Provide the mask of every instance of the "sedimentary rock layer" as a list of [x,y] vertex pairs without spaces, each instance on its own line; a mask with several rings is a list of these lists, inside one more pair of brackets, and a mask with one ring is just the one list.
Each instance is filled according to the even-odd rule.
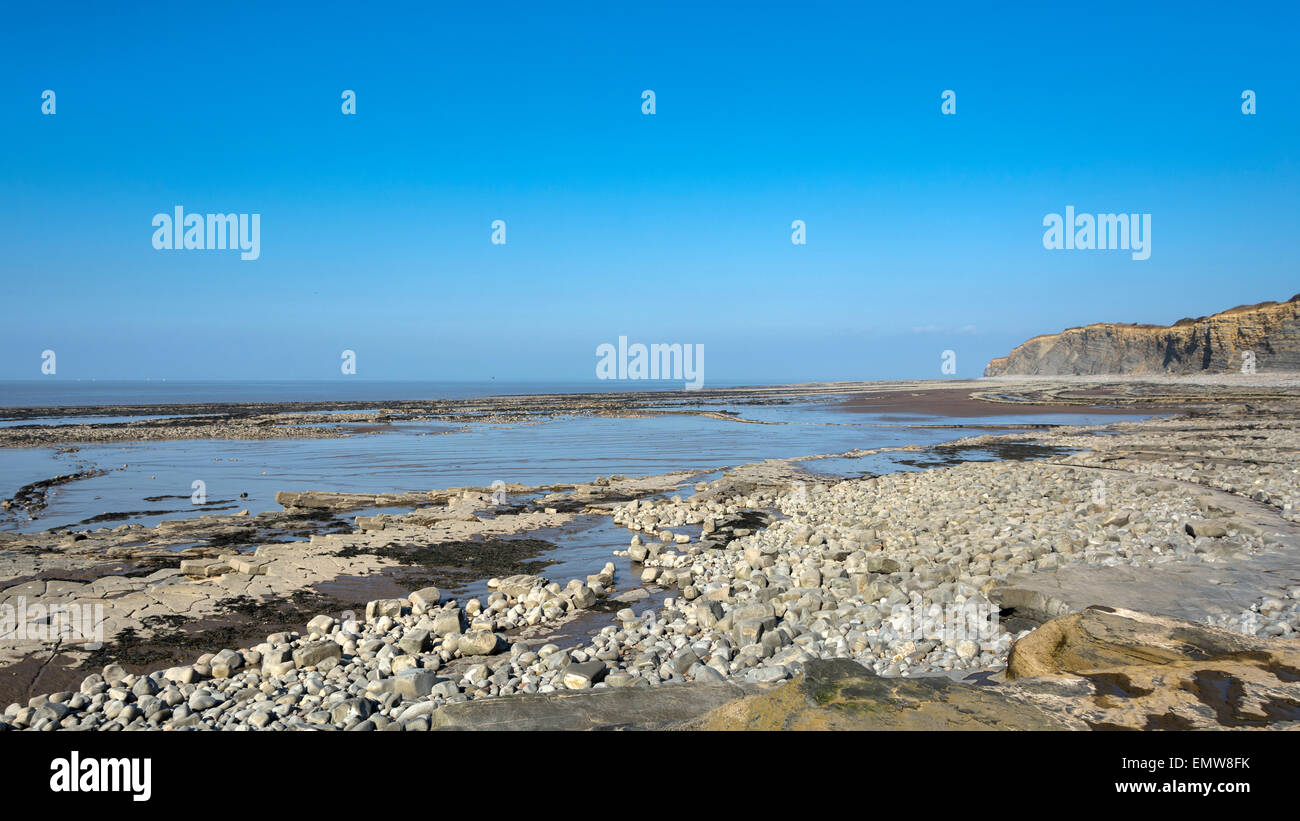
[[993,359],[985,369],[985,376],[1026,375],[1177,374],[1240,371],[1253,354],[1254,368],[1259,371],[1300,371],[1300,294],[1283,303],[1269,302],[1238,307],[1207,317],[1182,319],[1170,326],[1098,323],[1032,338],[1011,351],[1007,356]]

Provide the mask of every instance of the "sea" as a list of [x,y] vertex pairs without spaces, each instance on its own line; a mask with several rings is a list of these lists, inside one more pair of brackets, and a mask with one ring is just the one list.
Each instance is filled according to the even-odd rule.
[[[822,395],[775,406],[711,400],[706,392],[691,409],[728,412],[757,424],[688,414],[630,417],[555,416],[508,424],[473,422],[397,422],[377,433],[370,425],[343,438],[246,441],[165,441],[0,449],[0,498],[8,498],[27,483],[87,470],[104,470],[104,474],[51,488],[47,507],[35,518],[0,516],[0,530],[24,532],[56,528],[82,529],[136,523],[151,526],[162,520],[249,509],[253,513],[280,508],[273,499],[277,491],[411,492],[462,486],[488,487],[497,481],[530,485],[589,481],[598,476],[660,474],[677,470],[702,470],[706,480],[733,466],[753,461],[916,444],[933,445],[984,432],[982,425],[1104,424],[1146,416],[1074,413],[1032,416],[992,415],[977,418],[865,413],[845,409],[842,396]],[[647,389],[644,382],[392,382],[335,380],[264,382],[186,381],[58,381],[0,382],[0,425],[65,424],[72,420],[57,416],[19,420],[6,416],[2,408],[238,402],[383,401],[472,398],[502,395],[607,392]],[[831,479],[918,469],[915,453],[890,453],[854,458],[817,459],[800,463],[810,472]],[[973,451],[963,457],[996,459],[995,454]],[[196,481],[202,484],[203,504],[195,504]],[[665,383],[661,390],[680,390],[680,384]],[[125,417],[105,417],[96,421],[123,421]]]

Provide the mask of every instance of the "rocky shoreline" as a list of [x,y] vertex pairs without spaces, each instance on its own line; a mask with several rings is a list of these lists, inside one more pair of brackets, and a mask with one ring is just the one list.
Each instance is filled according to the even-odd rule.
[[[1045,427],[1008,436],[974,436],[943,447],[1034,446],[1046,458],[959,463],[876,477],[840,480],[808,474],[799,458],[642,478],[602,477],[586,484],[508,488],[509,504],[484,487],[396,495],[283,494],[284,512],[196,519],[71,533],[0,534],[0,604],[102,605],[109,645],[94,652],[60,641],[0,642],[0,661],[42,668],[0,716],[3,729],[296,729],[411,730],[460,727],[537,727],[1018,726],[1048,728],[1296,727],[1300,652],[1300,401],[1291,385],[1250,387],[1249,401],[1232,401],[1241,391],[1179,385],[1133,392],[1126,382],[1106,389],[1157,407],[1193,393],[1213,397],[1185,415],[1088,427]],[[300,626],[202,648],[184,663],[114,661],[124,630],[136,639],[220,620],[231,599],[282,601],[350,578],[388,582],[391,594],[343,602],[332,612],[302,612]],[[512,543],[586,516],[605,516],[628,531],[625,544],[583,578],[547,579],[545,550],[503,555],[487,595],[458,596],[469,571],[451,572],[491,539]],[[811,686],[835,692],[817,709],[789,696]],[[351,527],[338,514],[388,506],[414,510],[358,516]],[[1072,641],[1093,649],[1073,661],[1052,653]],[[52,668],[62,668],[61,689],[40,687]],[[1078,385],[1035,386],[1059,398]],[[1228,706],[1214,701],[1220,690],[1233,693]]]
[[[244,440],[344,438],[355,435],[382,433],[399,424],[430,423],[446,425],[435,433],[460,433],[468,423],[516,424],[568,416],[624,417],[663,414],[691,414],[732,421],[755,423],[736,415],[695,408],[705,393],[710,401],[756,406],[782,404],[803,399],[882,389],[879,383],[816,383],[807,385],[714,389],[703,392],[671,391],[507,396],[419,401],[393,400],[330,402],[229,403],[0,408],[0,447],[29,447],[76,444],[190,440]],[[41,424],[52,419],[61,420],[59,425]]]
[[[974,380],[845,382],[707,389],[702,391],[671,391],[510,396],[420,401],[230,403],[0,408],[0,447],[28,447],[145,441],[315,439],[382,433],[397,425],[415,423],[443,425],[433,433],[458,433],[469,423],[517,424],[570,416],[609,417],[686,414],[751,424],[765,424],[734,413],[697,408],[702,401],[746,407],[760,407],[831,398],[851,410],[937,414],[951,416],[1059,413],[1086,409],[1100,413],[1129,413],[1134,407],[1157,412],[1226,401],[1251,401],[1276,395],[1281,390],[1300,391],[1300,377],[1274,375],[1233,379],[1219,375],[1175,380],[1160,377],[1059,380],[1025,377]],[[41,424],[56,419],[60,424]]]

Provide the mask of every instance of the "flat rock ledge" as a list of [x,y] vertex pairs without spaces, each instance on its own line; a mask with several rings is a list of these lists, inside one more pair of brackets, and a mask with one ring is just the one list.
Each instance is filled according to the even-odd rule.
[[938,676],[910,678],[878,676],[862,665],[846,658],[810,661],[801,676],[771,692],[746,697],[720,707],[678,728],[709,731],[734,730],[1069,730],[1069,724],[996,688],[965,683]]
[[747,695],[680,724],[678,730],[1033,730],[1300,729],[1300,641],[1257,638],[1188,621],[1107,607],[1092,607],[1045,624],[1014,645],[1005,678],[976,683],[938,677],[882,678],[850,659],[811,660],[794,680],[766,693]]
[[1006,669],[1007,686],[1052,713],[1095,730],[1280,729],[1300,730],[1300,640],[1261,638],[1179,619],[1096,605],[1044,625],[1014,645]]
[[684,682],[659,686],[559,692],[542,695],[522,695],[451,703],[438,708],[432,713],[432,730],[567,730],[666,729],[744,697],[749,691],[733,683]]

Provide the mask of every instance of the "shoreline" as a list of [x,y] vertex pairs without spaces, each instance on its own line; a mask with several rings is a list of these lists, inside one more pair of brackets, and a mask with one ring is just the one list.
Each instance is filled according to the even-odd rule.
[[[911,418],[936,416],[959,419],[993,416],[1034,416],[1081,413],[1115,415],[1133,413],[1132,407],[1101,405],[1070,404],[1059,402],[1026,400],[1020,401],[998,401],[992,398],[982,398],[980,392],[964,388],[943,389],[934,388],[917,390],[902,389],[888,392],[854,394],[846,399],[837,407],[857,413],[872,414],[889,414],[895,419],[903,420]],[[1143,410],[1155,413],[1176,412],[1181,408],[1144,406]]]
[[[465,399],[428,400],[178,403],[170,404],[0,408],[0,421],[12,423],[46,419],[88,419],[83,424],[10,424],[0,427],[0,447],[44,447],[152,441],[318,439],[384,433],[395,423],[432,423],[450,426],[437,434],[461,433],[467,423],[517,424],[559,417],[617,417],[686,414],[742,423],[776,424],[693,406],[725,404],[758,407],[825,400],[828,409],[856,412],[955,418],[986,416],[1025,416],[1070,413],[1124,414],[1139,404],[1162,411],[1183,409],[1187,401],[1205,401],[1194,394],[1178,393],[1169,405],[1153,406],[1149,396],[1160,385],[1142,382],[1122,385],[1103,397],[1063,397],[1063,385],[1074,385],[1074,381],[1050,380],[979,379],[975,380],[895,380],[875,382],[815,383],[681,391],[516,395]],[[1017,385],[1017,397],[1009,399],[993,385]],[[94,422],[95,417],[110,417],[126,421]],[[1233,390],[1252,390],[1235,384]]]
[[[136,562],[183,559],[191,564],[103,584],[103,602],[141,601],[119,620],[149,641],[146,620],[184,613],[179,647],[164,675],[115,667],[109,652],[97,655],[111,667],[79,682],[88,705],[106,675],[131,677],[133,686],[185,694],[184,703],[222,703],[227,687],[253,676],[264,689],[279,677],[332,679],[378,669],[381,680],[411,691],[366,692],[375,704],[340,724],[427,727],[471,701],[500,702],[576,690],[594,692],[664,683],[735,683],[743,688],[781,686],[820,658],[877,658],[879,676],[990,673],[1004,669],[1013,644],[1053,617],[1102,602],[1132,609],[1124,587],[1160,577],[1166,617],[1234,618],[1255,599],[1290,595],[1259,581],[1269,563],[1299,544],[1297,407],[1288,385],[1256,407],[1235,403],[1242,391],[1207,388],[1196,410],[1170,418],[1084,427],[1052,426],[1006,435],[978,435],[935,447],[904,446],[918,452],[1022,443],[1070,449],[1036,461],[960,461],[909,473],[845,480],[808,474],[798,467],[806,459],[865,456],[886,449],[775,460],[729,468],[718,479],[694,484],[717,469],[634,479],[604,476],[592,483],[507,488],[526,501],[494,513],[490,488],[460,488],[384,498],[369,494],[288,494],[284,513],[204,517],[148,528],[118,527],[75,536],[52,533],[0,535],[9,572],[28,562],[28,575],[7,572],[0,598],[7,602],[23,584],[51,602],[75,601],[87,588],[49,586],[54,575],[94,570],[106,555]],[[285,599],[348,578],[383,577],[425,561],[420,551],[444,544],[558,531],[584,515],[607,516],[630,529],[634,543],[583,579],[548,588],[544,566],[522,567],[548,551],[504,558],[493,594],[467,602],[443,593],[461,588],[445,576],[434,593],[371,600],[366,618],[307,618],[322,599],[303,599],[296,633],[250,604],[247,631],[191,635],[191,640],[227,639],[188,666],[182,661],[185,625],[220,626],[217,602],[237,596]],[[910,594],[939,590],[947,603],[976,602],[1011,612],[1017,630],[969,645],[889,640],[888,607],[908,603]],[[270,726],[324,726],[318,711],[230,710],[206,718],[206,709],[173,710],[182,702],[130,717],[142,726],[218,726],[226,712]],[[69,712],[47,705],[80,701],[70,672],[63,693],[36,693],[5,711],[1,724],[38,715],[68,722]],[[1022,552],[958,547],[997,522],[1018,530],[1036,516],[1024,544],[1045,543]],[[963,500],[973,487],[985,494],[990,522],[927,546],[944,505],[954,506],[942,528],[985,515]],[[74,655],[33,647],[14,662],[16,646],[6,651],[8,692],[43,654],[43,666]],[[168,552],[166,547],[238,529],[259,546],[251,553],[202,546]],[[650,668],[634,663],[662,628],[689,640]],[[844,518],[860,499],[892,498],[879,523]],[[565,650],[547,639],[575,620],[592,623],[579,646]],[[1026,488],[1050,488],[1073,500],[1047,518]],[[380,658],[363,648],[392,630],[418,638]],[[299,649],[338,646],[338,661],[307,665]],[[1238,568],[1237,584],[1189,582],[1225,567]],[[1101,469],[1117,499],[1097,506],[1093,476]],[[279,543],[265,541],[294,528],[337,531]],[[1216,516],[1234,526],[1198,535],[1192,522]],[[378,508],[376,515],[358,517],[353,532],[338,514],[354,508]],[[282,628],[271,641],[252,644],[260,626]],[[239,663],[214,676],[215,657]],[[411,556],[383,547],[389,543],[413,545]],[[1231,510],[1243,486],[1249,509]],[[640,615],[628,607],[639,601],[656,602]],[[1271,469],[1257,455],[1267,452],[1283,467]],[[384,504],[415,509],[385,516]],[[962,562],[955,580],[939,570]],[[788,593],[765,598],[773,584]],[[1192,602],[1181,593],[1202,590]]]

